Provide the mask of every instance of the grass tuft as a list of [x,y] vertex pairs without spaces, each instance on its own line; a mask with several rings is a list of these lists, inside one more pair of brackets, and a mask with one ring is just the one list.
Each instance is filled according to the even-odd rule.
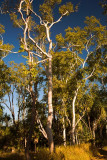
[[[82,144],[78,146],[66,146],[68,147],[60,146],[58,148],[58,145],[55,149],[55,153],[51,154],[50,154],[48,149],[46,148],[38,148],[38,149],[37,153],[31,153],[31,160],[100,160],[98,159],[103,160],[105,159],[102,159],[102,155],[99,154],[102,152],[98,152],[97,148],[91,146],[91,144]],[[25,160],[24,154],[22,153],[0,153],[0,160]],[[100,150],[103,151],[104,154],[106,151]]]

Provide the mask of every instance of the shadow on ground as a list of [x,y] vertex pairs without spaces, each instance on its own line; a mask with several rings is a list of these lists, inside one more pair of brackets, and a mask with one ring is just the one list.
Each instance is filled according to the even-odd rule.
[[16,153],[12,154],[1,155],[3,154],[0,155],[0,160],[25,160],[23,155],[20,155]]
[[102,148],[98,149],[98,153],[99,152],[101,156],[99,156],[99,159],[103,159],[107,160],[107,150],[101,149]]

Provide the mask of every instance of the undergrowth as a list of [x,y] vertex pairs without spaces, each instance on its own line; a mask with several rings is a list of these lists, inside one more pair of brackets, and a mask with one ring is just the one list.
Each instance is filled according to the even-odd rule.
[[[91,144],[82,144],[79,146],[66,146],[68,147],[60,146],[58,148],[58,145],[55,149],[55,153],[51,154],[50,154],[48,149],[46,148],[39,148],[37,152],[38,153],[31,153],[31,160],[93,160],[97,159],[94,157],[99,156],[99,154],[98,150],[94,147],[91,146]],[[16,153],[12,154],[11,152],[11,154],[7,153],[8,154],[4,153],[6,154],[0,154],[0,160],[25,160],[24,154],[22,153]]]

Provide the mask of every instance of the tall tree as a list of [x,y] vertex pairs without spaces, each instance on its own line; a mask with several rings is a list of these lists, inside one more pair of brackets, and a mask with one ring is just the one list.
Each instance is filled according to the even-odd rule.
[[[106,73],[105,63],[106,59],[106,57],[105,52],[100,52],[101,49],[103,51],[104,46],[107,44],[106,33],[106,27],[101,25],[99,21],[94,16],[90,17],[86,17],[86,22],[85,20],[86,25],[83,30],[79,27],[76,27],[73,29],[69,27],[66,31],[65,37],[64,37],[60,34],[56,37],[57,39],[57,50],[59,50],[59,57],[60,55],[60,49],[63,48],[61,49],[65,48],[68,52],[68,54],[71,53],[72,55],[73,65],[71,60],[71,62],[68,62],[72,64],[71,67],[71,78],[69,78],[69,83],[70,85],[68,90],[70,94],[72,90],[72,140],[74,144],[75,142],[75,128],[77,124],[75,115],[76,117],[75,111],[76,99],[78,98],[78,94],[82,91],[82,88],[92,76],[97,75],[95,76],[99,75],[101,76]],[[87,55],[83,57],[85,58],[81,58],[81,54],[85,54]],[[101,64],[103,61],[104,65],[102,66]],[[80,119],[78,122],[80,121],[82,117],[80,115]],[[59,78],[60,77],[56,78],[59,79]]]
[[[54,1],[50,1],[46,0],[41,6],[40,4],[40,10],[41,16],[40,16],[33,10],[33,6],[32,5],[33,1],[27,0],[29,1],[23,0],[21,0],[18,8],[18,12],[19,12],[21,17],[20,21],[19,18],[18,20],[16,14],[12,13],[11,16],[13,20],[15,25],[19,27],[23,30],[23,38],[21,38],[21,42],[24,50],[25,51],[28,53],[29,59],[29,65],[31,69],[31,64],[34,64],[33,60],[33,56],[36,55],[39,59],[40,61],[36,63],[44,62],[48,61],[48,66],[46,63],[44,66],[46,70],[46,74],[48,81],[48,109],[47,126],[46,128],[48,140],[49,144],[50,152],[53,152],[54,148],[54,144],[53,140],[52,129],[53,109],[52,104],[52,46],[52,40],[50,36],[50,31],[53,25],[59,22],[63,17],[63,16],[68,15],[72,12],[74,12],[73,6],[71,2],[70,2],[65,5],[61,5],[63,6],[59,7],[59,12],[61,15],[58,20],[54,21],[53,13],[53,9],[54,9],[56,4],[60,4],[61,2],[61,0]],[[32,30],[34,30],[34,28],[32,28],[32,24],[34,24],[31,17],[32,14],[38,18],[39,18],[40,22],[40,25],[36,26],[40,28],[40,32],[42,36],[42,39],[36,35],[34,36],[33,37]],[[48,43],[49,44],[45,46],[45,42],[43,41],[46,39]],[[44,29],[45,33],[45,35],[43,34],[41,29]],[[30,48],[29,44],[30,44],[33,43],[33,47]]]

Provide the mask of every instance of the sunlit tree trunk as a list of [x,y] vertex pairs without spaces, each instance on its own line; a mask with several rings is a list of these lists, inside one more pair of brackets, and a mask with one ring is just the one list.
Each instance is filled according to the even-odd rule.
[[80,87],[80,85],[75,92],[75,93],[72,104],[72,133],[71,131],[72,135],[72,144],[75,144],[75,123],[76,125],[75,118],[75,104],[78,92],[78,91]]
[[48,111],[47,126],[46,128],[48,140],[49,145],[49,149],[51,153],[54,151],[54,143],[53,139],[52,126],[53,114],[52,99],[52,58],[49,58],[49,62],[48,75]]
[[72,137],[72,144],[75,144],[75,105],[76,97],[75,95],[72,103],[72,133],[71,131]]
[[78,136],[76,132],[75,138],[77,146],[79,144],[78,141]]
[[65,121],[65,117],[63,117],[63,138],[64,146],[66,146],[66,132]]
[[[75,144],[75,113],[73,111],[73,115],[72,126],[72,144]],[[74,110],[74,109],[73,108],[73,110]]]

